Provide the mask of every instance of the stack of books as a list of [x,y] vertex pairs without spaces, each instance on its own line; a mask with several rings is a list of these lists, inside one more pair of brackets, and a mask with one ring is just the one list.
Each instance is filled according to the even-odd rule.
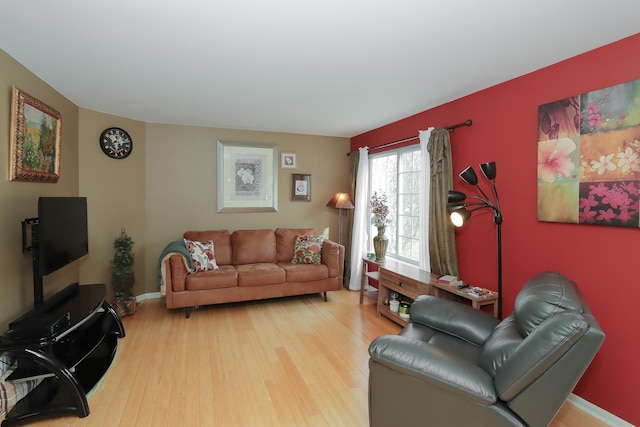
[[441,284],[452,285],[456,285],[458,281],[458,277],[451,275],[444,275],[437,278],[437,282]]

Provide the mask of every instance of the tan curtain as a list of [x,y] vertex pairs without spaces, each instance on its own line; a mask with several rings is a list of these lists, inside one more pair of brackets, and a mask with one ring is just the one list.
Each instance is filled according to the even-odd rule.
[[[344,276],[346,278],[351,278],[351,247],[354,216],[354,210],[352,209],[347,211],[346,220],[347,225],[346,238],[344,239],[345,251],[345,263],[346,261]],[[350,152],[349,159],[349,166],[350,176],[349,174],[350,186],[349,195],[353,203],[355,204],[356,185],[357,186],[356,180],[360,155],[359,151]]]
[[429,208],[429,247],[431,272],[438,275],[450,274],[458,277],[458,266],[454,231],[449,219],[447,211],[447,201],[448,191],[453,188],[452,171],[452,164],[449,131],[443,128],[432,130],[426,150],[430,153],[431,181]]

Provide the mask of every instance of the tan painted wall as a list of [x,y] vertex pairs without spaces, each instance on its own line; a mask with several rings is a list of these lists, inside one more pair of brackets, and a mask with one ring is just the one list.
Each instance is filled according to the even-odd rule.
[[[144,293],[145,285],[145,193],[145,123],[137,121],[84,109],[80,109],[80,160],[79,164],[80,180],[80,194],[88,198],[88,218],[90,253],[90,259],[81,265],[80,272],[81,283],[108,283],[109,297],[112,298],[111,279],[111,261],[114,254],[113,241],[120,233],[123,227],[134,240],[134,253],[135,259],[133,267],[136,278],[134,294]],[[102,131],[110,127],[120,127],[128,132],[133,142],[133,150],[127,158],[118,160],[107,157],[102,151],[99,145],[99,137]]]
[[[155,277],[158,256],[168,242],[182,238],[182,233],[187,230],[225,229],[229,230],[286,227],[313,227],[333,240],[338,241],[338,212],[325,206],[336,192],[348,190],[348,139],[294,134],[154,124],[147,124],[146,177],[146,279],[146,292],[158,292]],[[233,142],[262,143],[277,144],[279,153],[292,152],[296,154],[297,169],[278,169],[278,212],[256,213],[217,213],[217,162],[216,149],[218,140]],[[311,174],[311,201],[291,201],[291,174]]]
[[[4,330],[8,322],[32,307],[33,301],[33,281],[31,255],[22,253],[21,222],[24,218],[37,217],[37,200],[39,196],[78,196],[78,108],[0,49],[0,231],[0,269],[2,276],[0,283],[0,331]],[[12,86],[15,86],[60,112],[62,119],[62,138],[61,145],[60,178],[57,184],[9,181],[10,113]],[[88,255],[80,261],[72,264],[44,278],[45,297],[58,291],[67,285],[79,280],[79,265],[87,261]]]
[[[158,291],[156,276],[158,256],[167,243],[180,238],[186,229],[245,229],[287,227],[311,227],[337,241],[338,237],[338,212],[325,206],[334,193],[348,190],[348,139],[294,134],[142,123],[138,121],[78,108],[0,49],[0,89],[6,98],[0,105],[0,144],[5,155],[0,157],[0,172],[4,178],[0,180],[0,226],[2,233],[0,244],[0,271],[4,272],[0,286],[0,328],[33,306],[33,289],[31,257],[21,252],[21,221],[25,218],[37,216],[37,197],[42,196],[84,196],[88,197],[89,254],[79,261],[45,278],[45,298],[71,283],[110,283],[110,262],[113,256],[113,240],[124,226],[134,240],[136,284],[134,290],[137,295]],[[279,152],[294,152],[297,157],[297,169],[278,169],[278,213],[217,214],[216,145],[217,140],[277,144]],[[61,179],[55,184],[8,182],[11,90],[13,84],[59,111],[62,116]],[[110,126],[122,127],[130,133],[134,142],[133,152],[126,160],[112,160],[104,155],[97,144],[100,132]],[[311,174],[311,201],[290,201],[292,173]]]

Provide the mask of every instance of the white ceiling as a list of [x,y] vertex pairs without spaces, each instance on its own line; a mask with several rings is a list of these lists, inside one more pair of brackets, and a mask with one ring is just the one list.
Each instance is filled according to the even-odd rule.
[[351,137],[639,32],[640,1],[634,0],[364,0],[0,0],[0,48],[80,107],[147,122]]

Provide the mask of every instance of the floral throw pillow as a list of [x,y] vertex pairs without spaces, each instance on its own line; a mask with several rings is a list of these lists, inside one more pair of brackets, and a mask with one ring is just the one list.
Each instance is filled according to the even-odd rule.
[[216,270],[219,268],[215,259],[214,246],[212,241],[203,242],[193,241],[184,238],[185,245],[191,256],[194,267],[194,271],[201,271]]
[[322,247],[324,239],[324,236],[321,235],[317,236],[297,236],[294,246],[294,253],[292,263],[299,264],[321,264]]

